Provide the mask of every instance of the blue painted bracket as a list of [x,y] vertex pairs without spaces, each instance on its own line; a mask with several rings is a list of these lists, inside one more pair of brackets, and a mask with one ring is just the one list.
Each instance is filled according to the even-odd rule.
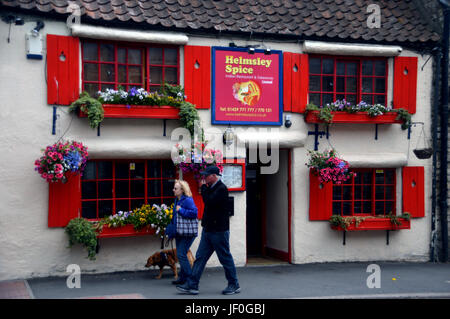
[[56,135],[56,123],[57,117],[56,110],[56,106],[53,106],[53,113],[52,130],[52,135]]
[[97,128],[97,136],[100,136],[100,122]]
[[319,131],[319,124],[314,124],[315,129],[313,130],[315,131],[308,131],[308,135],[314,135],[315,137],[314,146],[314,150],[316,151],[318,150],[319,140],[318,142],[319,137],[322,138],[325,134],[326,136],[327,140],[329,136],[328,127],[327,125],[327,131]]

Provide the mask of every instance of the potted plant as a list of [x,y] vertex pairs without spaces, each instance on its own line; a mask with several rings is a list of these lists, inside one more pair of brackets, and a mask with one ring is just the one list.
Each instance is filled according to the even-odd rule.
[[88,258],[91,260],[95,260],[96,251],[97,247],[97,238],[96,227],[94,224],[83,218],[75,218],[70,220],[68,224],[65,229],[65,233],[69,236],[69,248],[78,243],[83,245],[87,249],[88,253]]
[[87,147],[80,142],[72,141],[58,142],[43,149],[43,155],[35,161],[35,170],[48,182],[56,182],[60,181],[65,182],[67,179],[66,173],[70,172],[82,174],[87,162],[88,156]]
[[333,182],[337,184],[341,184],[349,179],[353,176],[356,176],[356,173],[350,171],[348,162],[338,157],[336,151],[333,149],[322,152],[309,150],[308,153],[310,158],[307,164],[306,164],[319,179],[319,181],[321,184],[329,182]]

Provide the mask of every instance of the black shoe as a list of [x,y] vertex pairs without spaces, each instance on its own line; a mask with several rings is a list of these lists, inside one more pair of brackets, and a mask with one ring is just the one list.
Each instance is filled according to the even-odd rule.
[[183,293],[189,294],[196,295],[199,293],[198,289],[196,289],[192,287],[191,288],[187,282],[182,285],[177,285],[176,288],[179,291]]
[[240,289],[239,285],[228,285],[222,292],[222,294],[226,295],[230,295],[240,293],[241,289]]
[[181,280],[180,279],[172,281],[172,284],[175,285],[182,285],[187,281],[185,280]]

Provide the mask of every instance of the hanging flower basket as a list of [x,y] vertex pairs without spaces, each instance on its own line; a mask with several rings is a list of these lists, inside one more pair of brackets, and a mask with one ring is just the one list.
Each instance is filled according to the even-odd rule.
[[87,147],[80,142],[72,141],[70,142],[58,142],[43,149],[43,155],[35,161],[35,169],[41,176],[44,179],[48,182],[56,182],[60,181],[65,182],[69,176],[68,172],[82,174],[87,162],[88,156]]
[[417,158],[420,159],[427,159],[431,157],[433,152],[432,148],[426,148],[424,149],[414,149],[413,151]]
[[205,148],[205,144],[201,142],[196,142],[191,149],[186,148],[179,144],[176,144],[177,151],[176,156],[172,158],[173,161],[176,166],[181,169],[183,173],[194,172],[194,177],[197,181],[200,180],[200,172],[206,169],[206,167],[212,165],[218,167],[221,174],[223,170],[222,162],[223,164],[223,155],[220,150],[210,149]]
[[342,184],[353,176],[356,176],[356,173],[349,171],[349,166],[348,162],[344,160],[337,157],[336,151],[334,149],[330,150],[327,150],[323,152],[313,151],[308,151],[310,156],[310,160],[306,165],[310,168],[315,175],[319,177],[319,181],[321,184],[329,182],[333,182],[337,184]]

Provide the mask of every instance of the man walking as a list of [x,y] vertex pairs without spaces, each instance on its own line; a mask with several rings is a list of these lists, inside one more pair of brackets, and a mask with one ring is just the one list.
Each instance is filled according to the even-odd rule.
[[204,204],[204,211],[201,225],[203,228],[200,242],[196,254],[196,259],[193,266],[192,274],[183,285],[177,285],[176,287],[180,292],[197,295],[200,278],[208,260],[215,251],[224,269],[228,285],[221,293],[229,295],[241,292],[237,277],[234,261],[230,251],[229,242],[229,227],[228,200],[228,190],[225,184],[217,177],[221,175],[219,169],[214,166],[209,166],[200,174],[205,177],[202,181],[201,192]]

